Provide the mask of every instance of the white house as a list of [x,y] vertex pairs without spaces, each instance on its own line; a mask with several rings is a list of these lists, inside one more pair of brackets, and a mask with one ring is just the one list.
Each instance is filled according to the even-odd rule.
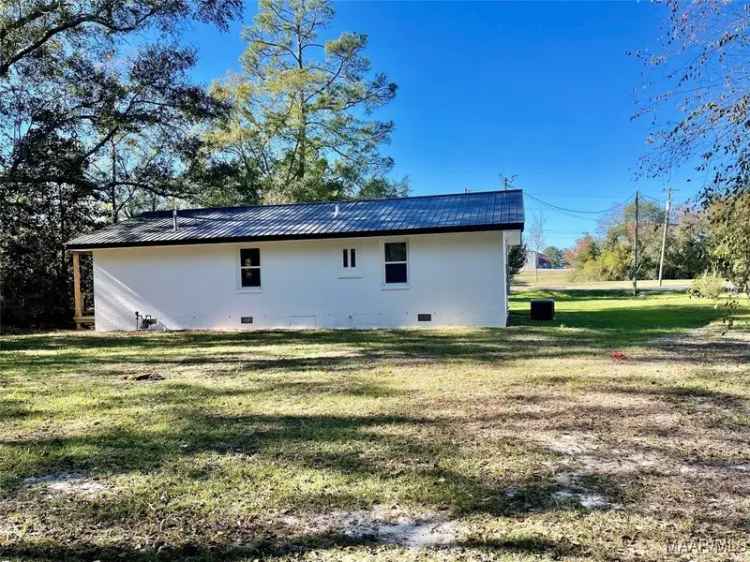
[[539,269],[547,269],[551,268],[551,263],[548,257],[543,253],[532,250],[527,250],[526,255],[526,262],[520,271],[527,272],[535,272]]
[[148,213],[68,242],[68,251],[93,253],[95,326],[97,331],[130,330],[143,327],[145,316],[166,329],[360,328],[463,325],[478,326],[505,326],[507,317],[506,262],[508,246],[519,244],[524,218],[521,190],[375,200],[187,210]]

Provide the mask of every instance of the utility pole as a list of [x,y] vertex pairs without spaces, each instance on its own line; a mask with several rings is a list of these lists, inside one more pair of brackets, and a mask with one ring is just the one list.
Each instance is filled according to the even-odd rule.
[[640,199],[638,190],[636,191],[635,198],[635,218],[634,241],[634,257],[633,280],[633,292],[634,296],[638,296],[638,290],[637,286],[639,269],[639,201]]
[[514,175],[510,177],[501,174],[500,177],[503,189],[507,191],[514,188],[514,183],[518,175]]
[[658,278],[659,283],[659,287],[662,287],[663,273],[663,269],[668,228],[671,208],[672,188],[668,186],[667,191],[667,195],[666,210],[663,231]]

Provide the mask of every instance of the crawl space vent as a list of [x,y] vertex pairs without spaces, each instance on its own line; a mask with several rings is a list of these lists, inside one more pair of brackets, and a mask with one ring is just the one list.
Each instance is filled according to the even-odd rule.
[[241,323],[244,324],[252,324],[253,322],[253,317],[251,316],[245,316],[241,317]]
[[419,313],[417,316],[417,320],[420,322],[428,322],[432,320],[432,318],[431,314],[425,313]]

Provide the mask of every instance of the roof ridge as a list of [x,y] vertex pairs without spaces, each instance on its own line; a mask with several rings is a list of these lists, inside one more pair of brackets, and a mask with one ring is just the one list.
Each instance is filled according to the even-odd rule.
[[[523,191],[519,188],[513,189],[466,192],[439,194],[420,195],[401,197],[391,197],[344,200],[299,202],[235,206],[215,207],[201,207],[185,209],[178,209],[178,213],[183,212],[183,213],[203,211],[236,211],[261,208],[269,208],[322,205],[341,204],[348,204],[368,202],[376,202],[399,201],[419,199],[438,198],[461,196],[471,196],[517,192]],[[131,218],[157,218],[162,215],[168,217],[172,215],[173,210],[162,210],[158,211],[146,211]]]

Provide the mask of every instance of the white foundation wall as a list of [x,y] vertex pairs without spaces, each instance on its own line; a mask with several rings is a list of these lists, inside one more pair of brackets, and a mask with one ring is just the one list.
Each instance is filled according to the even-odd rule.
[[[472,326],[505,326],[507,314],[505,275],[506,243],[518,233],[494,231],[488,232],[415,235],[403,237],[385,237],[105,249],[94,251],[94,284],[96,331],[133,330],[136,326],[135,312],[151,315],[166,329],[204,329],[237,330],[280,328],[357,328],[467,325]],[[384,246],[386,242],[407,242],[408,264],[408,284],[404,286],[387,285],[384,281]],[[261,289],[252,289],[240,287],[240,248],[259,248],[261,257]],[[356,248],[357,268],[355,274],[342,268],[342,250]],[[418,322],[417,314],[432,314],[432,322]],[[252,324],[241,324],[241,317],[252,317]]]

